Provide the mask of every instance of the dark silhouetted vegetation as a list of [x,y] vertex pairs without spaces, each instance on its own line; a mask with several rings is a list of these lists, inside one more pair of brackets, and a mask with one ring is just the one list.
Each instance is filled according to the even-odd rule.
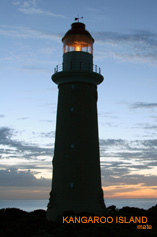
[[[62,237],[66,236],[71,237],[107,237],[117,236],[124,237],[152,237],[157,236],[157,205],[147,210],[136,208],[124,207],[119,210],[114,206],[109,206],[103,216],[106,217],[112,217],[114,221],[111,223],[63,223],[63,219],[61,218],[54,222],[50,222],[46,221],[46,211],[42,210],[38,210],[28,213],[19,209],[14,208],[0,209],[0,237],[26,237],[24,236],[31,237]],[[137,229],[137,225],[140,223],[133,223],[131,220],[131,223],[116,223],[116,220],[120,217],[124,218],[124,222],[128,222],[131,217],[138,217],[143,216],[147,217],[147,223],[141,224],[145,229]],[[63,216],[70,216],[75,217],[74,213],[68,212]],[[76,216],[86,216],[88,219],[90,215],[94,219],[91,215],[84,213]],[[153,228],[151,229],[146,228],[147,224]]]

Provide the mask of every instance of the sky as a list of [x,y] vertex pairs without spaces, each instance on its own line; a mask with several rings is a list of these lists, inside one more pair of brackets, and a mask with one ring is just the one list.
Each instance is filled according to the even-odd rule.
[[54,72],[54,67],[62,62],[63,48],[61,40],[64,35],[69,29],[77,16],[83,16],[82,22],[86,24],[86,28],[95,40],[94,47],[94,63],[100,67],[105,80],[98,87],[98,112],[99,134],[102,187],[104,191],[104,198],[157,198],[157,93],[157,30],[156,26],[157,18],[156,10],[157,6],[157,0],[82,0],[78,1],[66,0],[0,0],[0,89],[0,199],[48,199],[51,187],[52,165],[55,137],[56,115],[58,92],[57,85],[52,82],[51,76]]

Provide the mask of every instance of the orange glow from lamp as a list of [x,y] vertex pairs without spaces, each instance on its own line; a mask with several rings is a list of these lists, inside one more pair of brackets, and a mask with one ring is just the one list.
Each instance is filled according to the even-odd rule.
[[78,45],[75,47],[75,51],[81,51],[81,47],[82,46]]

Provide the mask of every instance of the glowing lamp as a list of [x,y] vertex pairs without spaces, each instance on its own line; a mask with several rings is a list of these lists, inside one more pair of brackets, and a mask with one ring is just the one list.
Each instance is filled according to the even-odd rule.
[[81,51],[81,44],[77,45],[76,44],[75,51]]
[[71,30],[68,31],[65,35],[62,40],[63,44],[63,53],[65,53],[75,51],[80,51],[87,52],[91,54],[93,53],[93,46],[94,40],[88,31],[85,30],[85,26],[83,23],[77,22],[78,23],[73,23],[71,26]]

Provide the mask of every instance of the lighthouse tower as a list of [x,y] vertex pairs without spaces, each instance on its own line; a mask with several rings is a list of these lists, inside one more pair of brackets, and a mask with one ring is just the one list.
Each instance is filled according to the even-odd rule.
[[85,24],[78,22],[71,24],[71,28],[62,39],[63,45],[63,63],[55,68],[55,72],[52,76],[52,80],[57,84],[59,89],[56,127],[55,146],[53,162],[53,172],[52,187],[48,206],[47,215],[47,220],[55,220],[60,216],[67,211],[71,211],[77,214],[83,212],[101,215],[105,207],[103,196],[103,192],[101,188],[100,160],[99,151],[98,127],[97,112],[97,85],[103,81],[103,77],[100,73],[100,68],[93,64],[93,46],[94,40],[89,32],[85,28]]

